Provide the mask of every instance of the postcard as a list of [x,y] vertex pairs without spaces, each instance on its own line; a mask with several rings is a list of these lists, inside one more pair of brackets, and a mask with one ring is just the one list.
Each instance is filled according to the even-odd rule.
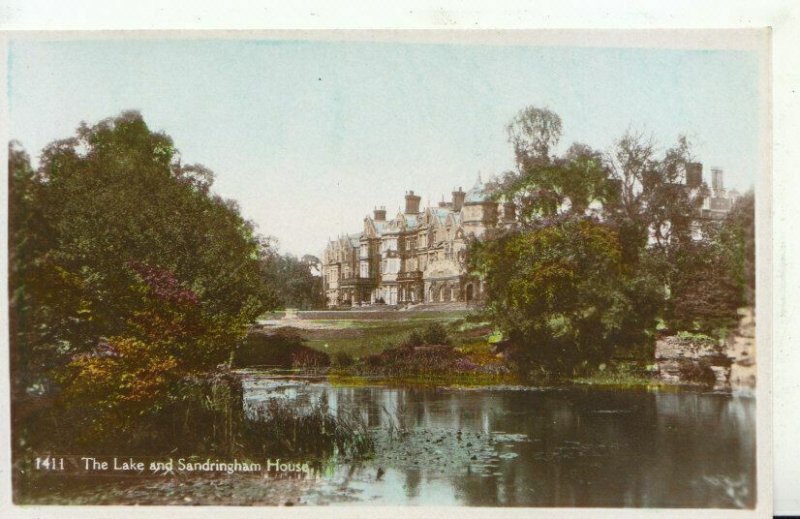
[[137,505],[313,510],[317,513],[390,507],[394,514],[445,506],[452,513],[515,509],[528,513],[667,510],[672,514],[763,516],[771,511],[770,418],[764,392],[770,385],[769,299],[770,79],[769,30],[651,31],[354,31],[27,33],[5,34],[8,126],[8,283],[12,493],[14,509],[50,512],[98,504],[115,513]]

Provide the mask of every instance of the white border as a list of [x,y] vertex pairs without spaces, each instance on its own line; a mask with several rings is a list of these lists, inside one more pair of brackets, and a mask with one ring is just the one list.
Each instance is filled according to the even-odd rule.
[[[759,290],[759,370],[766,365],[764,344],[769,344],[769,331],[774,331],[775,380],[776,494],[778,512],[800,512],[800,429],[797,425],[797,410],[800,405],[800,386],[790,369],[800,365],[800,350],[788,320],[800,307],[796,299],[787,297],[787,288],[799,286],[797,272],[789,268],[797,262],[800,248],[787,239],[797,216],[792,193],[800,193],[798,175],[789,173],[789,164],[798,164],[797,151],[790,148],[797,134],[799,54],[794,51],[798,37],[798,6],[790,1],[754,2],[641,2],[631,6],[626,2],[598,1],[589,3],[547,0],[533,4],[522,2],[493,2],[494,7],[486,8],[484,2],[393,3],[391,7],[373,4],[309,2],[281,8],[237,1],[224,3],[178,1],[169,3],[146,0],[119,5],[97,0],[80,2],[82,9],[71,3],[12,0],[0,7],[0,28],[15,30],[111,29],[238,28],[391,28],[432,29],[501,28],[505,29],[548,28],[648,28],[773,27],[774,172],[773,185],[759,185],[760,204],[764,193],[773,193],[774,245],[759,243],[759,287],[769,276],[760,265],[774,253],[775,291]],[[48,508],[15,509],[30,516],[42,516],[44,512],[61,515],[108,515],[109,508]],[[348,516],[397,515],[408,513],[405,508],[381,511],[361,508],[347,510]],[[769,386],[759,385],[758,420],[770,414]],[[614,510],[613,515],[634,516],[666,513],[671,517],[682,511]],[[704,510],[680,514],[728,517],[742,515],[732,511]],[[500,514],[498,509],[448,508],[449,513]],[[169,510],[177,514],[219,513],[217,508]],[[585,516],[589,510],[557,509],[555,516]],[[0,128],[6,139],[7,108],[4,99],[0,113]],[[2,466],[2,504],[6,504],[8,471]],[[758,220],[759,237],[769,232],[769,221],[761,215]],[[3,413],[3,456],[7,456],[7,411]],[[768,460],[759,459],[759,487],[764,482]],[[759,428],[759,452],[763,454],[763,442],[771,435]],[[777,312],[772,327],[766,326],[772,304]],[[5,303],[0,323],[7,335],[7,315]],[[1,392],[8,396],[7,373],[3,373]],[[250,510],[222,508],[228,512],[247,515]],[[276,513],[274,509],[256,509],[255,514]],[[284,513],[304,515],[303,509],[280,511]],[[325,514],[346,510],[326,507]],[[612,511],[595,510],[604,515]]]

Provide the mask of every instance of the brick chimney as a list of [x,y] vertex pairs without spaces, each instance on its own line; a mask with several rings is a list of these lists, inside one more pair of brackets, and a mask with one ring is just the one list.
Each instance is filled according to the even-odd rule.
[[452,206],[454,212],[459,212],[463,206],[466,194],[462,189],[463,188],[459,186],[458,191],[452,191]]
[[376,208],[375,210],[374,208],[374,220],[377,221],[385,221],[386,219],[386,210],[384,206],[383,205],[380,209]]
[[687,186],[692,187],[699,187],[702,182],[702,164],[695,162],[686,164],[686,182]]
[[421,197],[417,195],[415,195],[413,190],[406,193],[405,198],[406,203],[405,208],[405,214],[411,215],[419,213],[419,209]]
[[724,195],[723,170],[717,168],[712,168],[712,188],[715,196],[720,197]]

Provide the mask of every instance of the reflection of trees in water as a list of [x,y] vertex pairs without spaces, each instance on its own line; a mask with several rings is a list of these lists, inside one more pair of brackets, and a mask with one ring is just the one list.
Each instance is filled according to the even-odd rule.
[[422,475],[420,469],[409,469],[405,471],[405,478],[404,489],[407,497],[412,498],[419,496],[419,486],[422,479]]

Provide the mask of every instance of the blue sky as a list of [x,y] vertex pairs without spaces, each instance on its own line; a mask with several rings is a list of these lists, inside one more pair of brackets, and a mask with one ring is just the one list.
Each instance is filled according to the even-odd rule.
[[711,166],[724,169],[727,186],[743,190],[754,184],[759,165],[758,54],[743,51],[554,47],[313,41],[171,40],[41,41],[13,41],[9,48],[10,136],[19,140],[34,158],[49,141],[70,136],[82,120],[91,123],[129,109],[140,110],[151,128],[171,134],[185,162],[200,162],[216,172],[215,192],[238,201],[245,217],[257,223],[259,232],[277,237],[283,252],[319,254],[329,236],[360,230],[363,217],[377,205],[385,205],[392,215],[402,204],[405,190],[412,189],[434,204],[456,186],[471,187],[479,170],[485,177],[511,168],[513,156],[503,128],[518,110],[528,105],[548,107],[562,117],[564,129],[560,150],[576,140],[604,150],[629,128],[647,131],[665,148],[682,133],[688,135],[708,181]]

